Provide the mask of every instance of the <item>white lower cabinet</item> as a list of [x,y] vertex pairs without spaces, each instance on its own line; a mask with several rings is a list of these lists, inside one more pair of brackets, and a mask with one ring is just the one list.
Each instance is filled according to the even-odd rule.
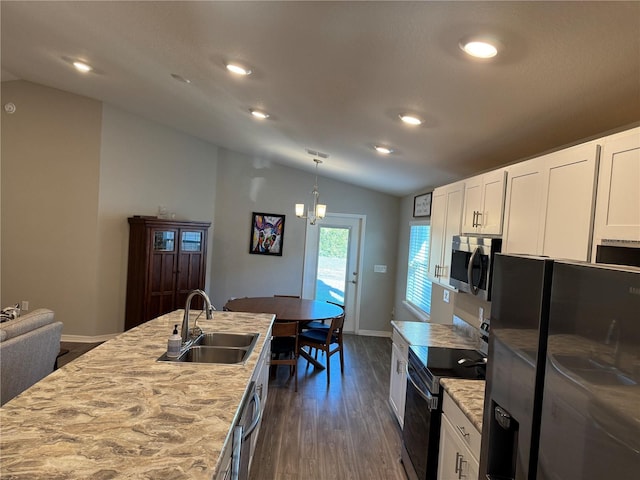
[[389,401],[391,407],[401,427],[403,427],[405,406],[406,388],[406,367],[408,359],[408,343],[394,328],[393,335],[392,354],[391,361]]
[[[260,415],[260,421],[256,429],[251,438],[250,459],[250,467],[252,462],[261,426],[264,419],[264,415],[267,401],[270,363],[271,355],[271,343],[268,339],[258,361],[257,367],[252,379],[255,383],[256,392],[260,400],[260,406],[261,410]],[[269,337],[271,334],[269,331]]]
[[[260,399],[261,415],[259,423],[250,439],[251,443],[250,448],[250,455],[249,466],[251,466],[261,424],[264,418],[268,392],[269,368],[269,359],[271,358],[270,347],[270,342],[268,339],[261,353],[253,375],[251,381],[255,382],[256,391]],[[221,455],[220,469],[215,478],[217,480],[230,480],[232,473],[231,469],[232,453],[232,441],[230,441]],[[270,330],[268,334],[270,338]]]
[[481,434],[473,425],[445,391],[443,397],[443,411],[440,438],[438,468],[438,480],[477,480],[479,471],[479,461]]

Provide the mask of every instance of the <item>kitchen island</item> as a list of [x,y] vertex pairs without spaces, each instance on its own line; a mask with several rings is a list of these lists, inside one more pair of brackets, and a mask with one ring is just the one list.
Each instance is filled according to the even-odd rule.
[[[167,340],[175,324],[181,325],[183,310],[178,310],[136,327],[99,346],[53,373],[0,408],[0,478],[94,479],[123,478],[182,479],[213,479],[219,471],[223,454],[231,442],[231,431],[263,349],[267,348],[274,315],[231,312],[215,312],[212,320],[199,319],[198,324],[204,331],[255,332],[260,334],[255,348],[245,363],[236,365],[163,362],[156,361],[166,350]],[[192,312],[194,318],[201,312]]]

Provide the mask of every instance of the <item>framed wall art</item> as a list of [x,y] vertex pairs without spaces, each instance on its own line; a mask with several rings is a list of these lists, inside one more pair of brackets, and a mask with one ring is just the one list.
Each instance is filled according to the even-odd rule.
[[432,192],[422,194],[414,197],[414,206],[413,217],[427,217],[431,215],[431,208]]
[[254,254],[282,256],[283,248],[283,240],[285,219],[285,215],[267,213],[253,212],[252,216],[250,238],[250,246],[249,253]]

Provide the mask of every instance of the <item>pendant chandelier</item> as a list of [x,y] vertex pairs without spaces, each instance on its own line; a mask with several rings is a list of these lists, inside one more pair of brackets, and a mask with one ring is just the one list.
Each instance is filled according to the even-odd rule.
[[318,165],[323,161],[314,157],[314,161],[316,164],[316,170],[315,181],[312,192],[312,206],[305,215],[305,203],[296,203],[295,208],[296,216],[299,218],[308,219],[311,225],[315,225],[317,220],[320,220],[324,218],[326,214],[326,205],[318,203],[319,199],[318,180]]

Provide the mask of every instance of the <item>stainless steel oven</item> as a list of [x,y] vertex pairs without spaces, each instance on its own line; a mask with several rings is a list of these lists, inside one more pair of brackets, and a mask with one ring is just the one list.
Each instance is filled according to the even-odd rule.
[[437,474],[442,404],[442,392],[439,384],[440,378],[449,377],[472,379],[484,379],[486,358],[475,350],[428,347],[410,346],[407,368],[407,389],[403,433],[403,442],[401,458],[409,480],[436,480]]
[[502,239],[492,237],[461,236],[453,236],[450,278],[450,284],[461,291],[473,294],[486,301],[490,301],[491,281],[491,274],[494,255],[501,251]]

